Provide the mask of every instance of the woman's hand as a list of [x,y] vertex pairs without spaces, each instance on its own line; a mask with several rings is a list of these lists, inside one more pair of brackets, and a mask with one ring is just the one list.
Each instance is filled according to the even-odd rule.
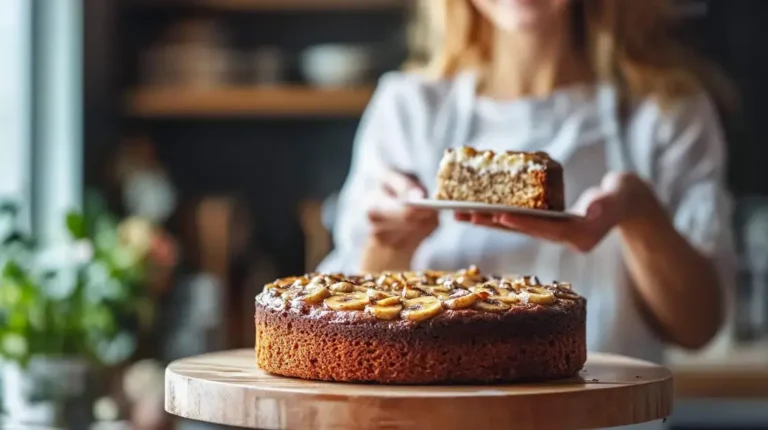
[[426,190],[421,183],[412,176],[390,169],[383,176],[378,189],[374,191],[367,214],[371,225],[373,238],[380,244],[391,248],[413,250],[417,248],[425,238],[429,236],[438,226],[438,216],[436,211],[429,209],[409,207],[403,203],[407,198],[426,198]]
[[565,219],[543,218],[522,215],[508,214],[455,213],[456,219],[482,225],[516,231],[537,238],[565,244],[582,252],[590,252],[615,227],[625,224],[638,217],[642,217],[652,206],[657,206],[651,190],[637,175],[622,173],[609,173],[604,178],[599,187],[590,188],[581,195],[571,212],[584,216],[578,219]]

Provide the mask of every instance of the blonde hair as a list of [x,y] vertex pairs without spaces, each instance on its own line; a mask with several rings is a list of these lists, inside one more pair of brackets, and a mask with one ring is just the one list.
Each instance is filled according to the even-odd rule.
[[[680,98],[705,89],[711,91],[723,103],[732,106],[735,102],[729,83],[712,65],[706,64],[669,35],[669,2],[665,0],[572,0],[571,9],[575,42],[582,51],[597,80],[611,82],[620,87],[623,100],[633,100],[654,96],[665,106]],[[485,19],[470,0],[418,0],[412,36],[413,57],[409,65],[434,78],[448,78],[463,70],[480,68],[491,60],[492,24]]]

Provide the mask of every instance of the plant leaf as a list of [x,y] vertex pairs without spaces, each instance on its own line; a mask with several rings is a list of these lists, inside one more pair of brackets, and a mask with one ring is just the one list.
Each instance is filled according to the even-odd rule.
[[2,272],[2,276],[5,278],[11,279],[20,283],[25,281],[25,275],[24,271],[19,264],[14,261],[8,261],[5,265]]
[[69,232],[73,238],[78,239],[85,239],[87,234],[86,230],[86,226],[84,217],[81,213],[75,212],[69,212],[66,217],[66,225]]

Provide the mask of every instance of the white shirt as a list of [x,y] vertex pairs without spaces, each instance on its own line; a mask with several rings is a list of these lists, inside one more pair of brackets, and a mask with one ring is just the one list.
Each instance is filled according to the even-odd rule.
[[[437,168],[445,148],[467,145],[492,150],[545,151],[563,164],[567,204],[572,204],[586,188],[598,185],[607,170],[633,170],[650,182],[672,216],[677,229],[699,249],[718,262],[723,276],[731,280],[730,200],[723,185],[725,153],[723,134],[713,104],[703,95],[684,101],[668,113],[651,99],[638,103],[622,124],[615,114],[615,91],[606,85],[577,86],[559,90],[544,98],[528,98],[502,102],[475,96],[475,76],[468,72],[448,81],[429,81],[411,74],[391,73],[384,76],[362,120],[355,144],[350,174],[340,194],[334,238],[336,248],[320,266],[318,270],[353,272],[359,271],[359,257],[369,229],[364,202],[367,193],[375,187],[381,170],[389,166],[416,174],[431,193],[435,190]],[[456,269],[475,264],[486,273],[534,274],[545,280],[572,281],[575,290],[587,298],[587,334],[589,350],[616,353],[657,362],[662,362],[662,342],[649,328],[638,311],[615,231],[589,254],[581,254],[559,245],[536,240],[523,235],[457,222],[446,212],[440,214],[440,227],[419,246],[412,263],[414,269]]]

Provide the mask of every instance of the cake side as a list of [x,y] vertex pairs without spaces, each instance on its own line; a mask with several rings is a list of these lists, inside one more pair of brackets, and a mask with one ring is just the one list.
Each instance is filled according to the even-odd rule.
[[437,189],[434,197],[440,200],[467,201],[539,209],[561,211],[565,209],[563,170],[561,165],[542,152],[530,153],[509,151],[498,153],[491,151],[480,151],[466,147],[457,149],[448,149],[443,156],[437,178]]
[[314,380],[400,384],[478,383],[549,380],[571,377],[582,368],[586,360],[585,302],[574,302],[564,308],[549,308],[538,305],[503,318],[473,320],[470,315],[442,316],[425,324],[406,324],[402,322],[360,321],[356,324],[335,323],[326,319],[308,318],[299,313],[284,312],[257,305],[256,319],[256,347],[258,366],[271,373]]

